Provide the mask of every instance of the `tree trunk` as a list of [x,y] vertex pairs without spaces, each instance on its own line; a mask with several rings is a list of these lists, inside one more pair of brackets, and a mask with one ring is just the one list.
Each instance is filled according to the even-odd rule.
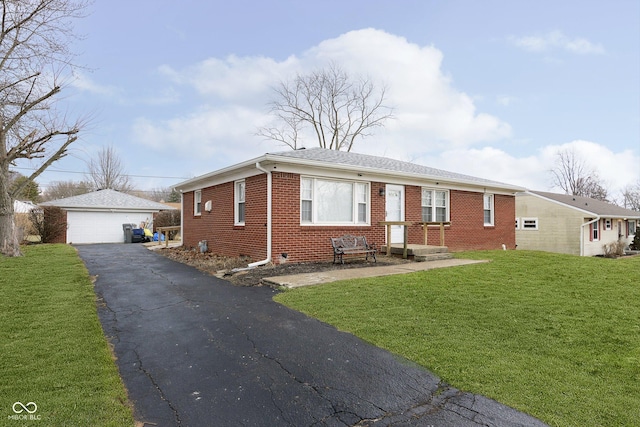
[[0,164],[0,254],[13,257],[21,255],[17,231],[15,226],[14,219],[13,199],[9,195],[8,188],[9,168],[9,164]]

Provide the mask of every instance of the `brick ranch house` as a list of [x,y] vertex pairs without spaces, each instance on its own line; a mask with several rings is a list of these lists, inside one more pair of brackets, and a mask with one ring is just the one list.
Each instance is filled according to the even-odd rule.
[[[449,222],[445,229],[445,244],[452,250],[515,248],[515,194],[524,188],[381,157],[318,148],[272,153],[179,183],[175,188],[182,193],[182,232],[183,246],[197,248],[201,240],[207,240],[209,252],[229,256],[247,256],[256,262],[302,262],[332,260],[333,252],[329,238],[345,234],[364,235],[369,243],[375,243],[379,248],[386,243],[386,229],[380,221],[411,221],[408,231],[408,244],[424,244],[424,234],[421,222]],[[439,243],[440,226],[428,226],[428,242]],[[392,233],[392,243],[402,243],[404,238],[402,227],[395,227]]]

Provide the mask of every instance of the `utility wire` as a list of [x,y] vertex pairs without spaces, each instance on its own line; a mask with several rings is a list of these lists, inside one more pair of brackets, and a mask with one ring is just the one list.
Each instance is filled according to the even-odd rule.
[[[134,178],[148,178],[171,179],[191,179],[188,177],[163,176],[146,175],[121,174],[124,176]],[[88,173],[84,172],[74,171],[60,170],[48,168],[46,171],[49,172],[54,172],[74,174],[82,174],[86,175]],[[21,167],[15,167],[11,169],[24,170],[36,170],[35,168]]]

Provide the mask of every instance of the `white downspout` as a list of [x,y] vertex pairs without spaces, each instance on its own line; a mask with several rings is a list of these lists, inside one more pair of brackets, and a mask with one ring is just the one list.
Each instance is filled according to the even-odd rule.
[[580,241],[580,256],[584,256],[584,230],[583,228],[588,225],[592,224],[599,221],[601,219],[599,215],[596,218],[588,222],[584,223],[581,226]]
[[254,268],[271,262],[272,254],[272,176],[271,171],[265,169],[261,166],[259,162],[256,162],[256,168],[261,171],[267,174],[267,254],[266,259],[256,262],[248,264],[248,268]]

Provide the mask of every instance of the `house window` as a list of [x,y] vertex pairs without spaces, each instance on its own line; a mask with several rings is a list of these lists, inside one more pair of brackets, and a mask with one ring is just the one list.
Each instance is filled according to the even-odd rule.
[[235,184],[234,198],[235,200],[234,207],[235,205],[235,225],[244,225],[245,221],[245,190],[246,186],[244,180],[240,181],[236,181]]
[[516,230],[520,229],[520,218],[516,218],[515,221],[515,228]]
[[355,224],[368,225],[370,216],[369,189],[369,183],[322,179],[318,178],[302,177],[301,182],[301,215],[300,219],[302,224]]
[[523,230],[538,230],[538,218],[524,218],[520,219],[522,220],[521,226]]
[[202,215],[201,214],[201,207],[202,209],[201,199],[202,195],[201,194],[201,190],[195,190],[194,193],[194,216]]
[[364,224],[368,223],[368,198],[369,200],[368,184],[360,183],[356,183],[356,192],[357,214],[357,222],[360,224]]
[[448,191],[444,191],[425,188],[422,189],[422,222],[447,222],[449,217],[449,196]]
[[607,230],[611,230],[612,228],[612,220],[610,219],[605,219],[604,222],[604,229]]
[[591,223],[590,226],[591,233],[590,238],[591,241],[598,241],[599,239],[599,223],[597,220],[595,223]]
[[312,209],[313,205],[313,179],[305,178],[301,180],[301,223],[312,223],[313,221]]
[[636,221],[632,220],[629,220],[628,223],[628,234],[631,235],[635,235],[636,233]]
[[484,204],[484,226],[494,226],[494,199],[493,195],[489,194],[483,194]]

